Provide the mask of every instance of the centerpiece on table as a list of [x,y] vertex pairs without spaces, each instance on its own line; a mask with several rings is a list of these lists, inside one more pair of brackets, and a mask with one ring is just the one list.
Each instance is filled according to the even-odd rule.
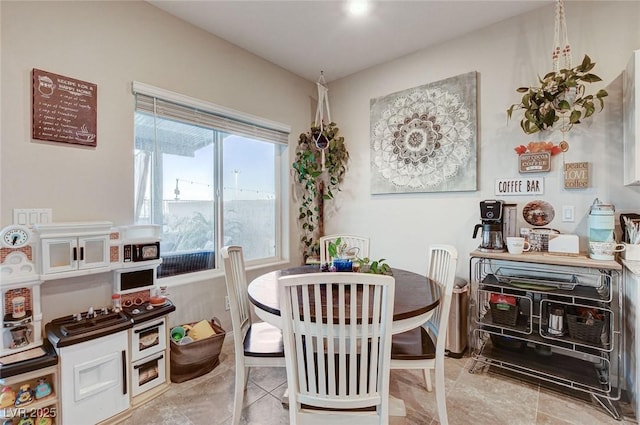
[[393,274],[390,266],[382,259],[373,262],[367,257],[363,258],[357,257],[358,251],[358,247],[350,247],[338,237],[335,241],[330,241],[327,247],[329,256],[331,259],[331,264],[325,264],[321,265],[321,271],[335,271],[339,272],[346,271],[351,271],[365,273],[391,275]]

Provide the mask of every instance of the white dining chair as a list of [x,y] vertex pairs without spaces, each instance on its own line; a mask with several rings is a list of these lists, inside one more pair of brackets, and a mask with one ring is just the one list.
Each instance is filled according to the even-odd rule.
[[435,369],[435,391],[437,408],[440,425],[448,425],[444,380],[444,364],[447,328],[454,284],[458,255],[456,248],[449,245],[432,245],[429,249],[428,266],[428,277],[440,286],[441,293],[440,302],[430,319],[421,327],[402,333],[393,336],[391,360],[391,369],[422,369],[428,392],[432,390],[430,374],[431,369]]
[[241,246],[224,246],[221,251],[223,259],[227,290],[229,301],[233,332],[235,359],[235,384],[233,414],[233,425],[239,424],[241,415],[244,395],[250,367],[285,367],[284,351],[281,330],[270,324],[263,322],[253,322],[252,319],[248,295],[243,253]]
[[389,368],[395,279],[391,276],[356,273],[313,273],[280,277],[278,281],[285,351],[286,355],[290,421],[290,425],[305,424],[389,424]]
[[369,238],[353,235],[347,235],[336,234],[320,237],[320,264],[326,264],[332,260],[328,250],[329,244],[331,242],[335,242],[339,237],[342,243],[346,244],[348,249],[357,248],[355,256],[362,258],[369,257],[369,248],[370,242]]

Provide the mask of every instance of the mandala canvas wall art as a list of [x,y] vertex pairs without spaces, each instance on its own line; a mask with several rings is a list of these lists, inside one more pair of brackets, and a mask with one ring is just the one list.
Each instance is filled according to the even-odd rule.
[[470,191],[477,190],[476,164],[477,154],[477,72],[471,72],[370,100],[371,169],[371,194],[418,192]]

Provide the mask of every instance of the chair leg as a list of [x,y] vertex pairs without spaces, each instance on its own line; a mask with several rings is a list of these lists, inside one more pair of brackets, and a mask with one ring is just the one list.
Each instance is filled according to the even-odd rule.
[[429,392],[433,391],[431,380],[430,371],[429,367],[422,370],[424,371],[423,372],[425,381],[427,389]]
[[440,359],[436,362],[435,375],[435,392],[438,415],[440,425],[448,425],[448,420],[446,404],[446,392],[444,374],[444,359]]
[[235,382],[234,399],[233,412],[232,425],[239,425],[242,412],[244,393],[246,387],[247,377],[248,376],[247,369],[243,364],[239,364],[236,361],[235,374]]

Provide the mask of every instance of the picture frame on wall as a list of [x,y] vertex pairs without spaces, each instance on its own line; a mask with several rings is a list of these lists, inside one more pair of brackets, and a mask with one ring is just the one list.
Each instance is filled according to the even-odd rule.
[[95,147],[97,146],[97,84],[83,81],[34,68],[32,72],[32,139]]
[[470,72],[376,98],[370,101],[371,194],[426,192],[471,191],[477,190],[477,72]]

